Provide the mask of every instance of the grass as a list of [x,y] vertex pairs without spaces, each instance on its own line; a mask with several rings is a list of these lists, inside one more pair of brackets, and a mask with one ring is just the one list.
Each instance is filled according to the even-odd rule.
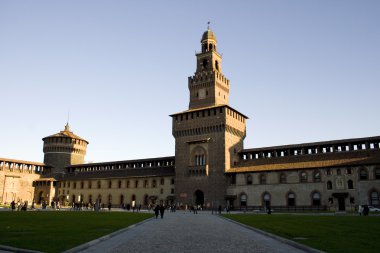
[[379,252],[380,246],[380,216],[329,216],[307,215],[266,215],[244,214],[230,214],[224,216],[239,222],[268,232],[309,246],[321,250],[328,252],[340,252],[344,253],[355,252]]
[[144,220],[153,216],[152,214],[142,213],[112,212],[54,212],[37,211],[33,212],[0,212],[0,244],[21,248],[41,251],[46,252],[61,252],[126,227]]

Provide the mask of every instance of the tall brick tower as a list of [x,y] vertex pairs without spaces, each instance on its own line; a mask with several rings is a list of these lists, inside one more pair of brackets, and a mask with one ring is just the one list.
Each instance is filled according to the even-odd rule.
[[87,150],[87,146],[89,142],[80,137],[76,135],[71,131],[68,123],[67,123],[64,130],[56,134],[49,136],[45,137],[42,139],[44,143],[43,147],[44,157],[44,163],[53,167],[52,169],[52,173],[60,173],[64,172],[64,167],[71,165],[80,164],[84,163],[84,158]]
[[195,74],[187,79],[190,95],[189,110],[171,115],[173,120],[173,135],[175,139],[176,185],[176,200],[182,204],[199,205],[207,207],[225,205],[227,184],[225,175],[225,171],[235,164],[238,158],[238,151],[243,150],[243,142],[246,132],[246,122],[247,117],[228,105],[230,82],[222,73],[222,56],[216,51],[217,40],[213,32],[209,28],[204,33],[201,40],[201,52],[196,53],[197,65]]

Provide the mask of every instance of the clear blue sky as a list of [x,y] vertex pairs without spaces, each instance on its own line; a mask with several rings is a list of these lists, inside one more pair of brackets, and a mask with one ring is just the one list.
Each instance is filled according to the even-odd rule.
[[69,110],[71,130],[90,142],[86,160],[95,162],[134,159],[174,155],[174,139],[171,134],[171,118],[167,115],[188,109],[189,97],[186,78],[195,72],[195,51],[200,51],[200,40],[209,20],[218,40],[218,51],[223,54],[223,72],[231,80],[230,105],[249,117],[245,148],[258,147],[380,135],[379,99],[380,87],[380,1],[350,1],[346,0],[324,1],[152,1],[11,1],[1,0],[0,5],[0,82],[1,106],[0,157],[37,161],[43,161],[42,138],[63,130]]

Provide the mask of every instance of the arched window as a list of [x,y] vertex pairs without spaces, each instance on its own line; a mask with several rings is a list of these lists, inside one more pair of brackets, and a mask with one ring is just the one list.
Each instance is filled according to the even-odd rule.
[[348,180],[347,183],[348,190],[349,189],[354,189],[353,182],[352,180]]
[[216,70],[220,71],[219,70],[219,65],[218,61],[215,61],[215,66]]
[[314,175],[314,182],[321,182],[321,173],[319,171],[315,171],[313,177]]
[[359,174],[360,180],[368,180],[368,173],[366,169],[365,168],[361,168]]
[[293,192],[289,192],[287,195],[287,200],[288,206],[293,206],[297,205],[294,203],[296,203],[295,201],[296,197],[295,199],[295,194]]
[[266,175],[262,173],[261,175],[260,173],[260,184],[266,184]]
[[263,206],[267,208],[270,207],[271,201],[271,197],[269,193],[267,192],[266,192],[262,195],[263,197]]
[[332,189],[332,182],[331,181],[327,181],[327,189],[330,190]]
[[320,206],[321,204],[321,194],[319,192],[315,191],[316,192],[313,192],[311,196],[312,196],[312,205],[315,206]]
[[280,183],[286,183],[287,179],[286,178],[286,174],[284,173],[280,173],[279,180]]
[[246,207],[247,205],[247,195],[245,194],[241,194],[240,199],[240,206],[242,207]]
[[304,171],[303,170],[300,174],[300,182],[307,182],[308,181],[308,177],[306,172]]
[[379,204],[379,193],[376,191],[372,191],[370,195],[370,199],[371,205],[376,206],[380,205]]
[[206,160],[207,160],[206,152],[204,148],[199,146],[200,147],[196,147],[193,152],[193,159],[194,157],[193,163],[192,161],[193,166],[205,166],[207,162]]
[[247,185],[251,185],[252,183],[252,175],[248,175],[246,179],[247,181]]

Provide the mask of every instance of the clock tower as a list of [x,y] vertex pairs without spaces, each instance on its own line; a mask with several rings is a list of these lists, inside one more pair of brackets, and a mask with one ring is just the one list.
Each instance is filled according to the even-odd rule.
[[221,205],[225,207],[226,199],[232,196],[226,196],[227,183],[225,172],[236,164],[239,158],[238,152],[243,149],[243,142],[246,132],[246,116],[229,106],[229,81],[222,73],[221,63],[222,57],[217,51],[217,38],[209,28],[204,33],[201,40],[201,52],[196,54],[197,67],[194,75],[188,78],[188,85],[190,96],[189,109],[185,111],[171,115],[173,122],[173,128],[172,133],[175,139],[175,160],[176,186],[175,191],[176,201],[183,205],[199,205],[205,208],[217,207]]

